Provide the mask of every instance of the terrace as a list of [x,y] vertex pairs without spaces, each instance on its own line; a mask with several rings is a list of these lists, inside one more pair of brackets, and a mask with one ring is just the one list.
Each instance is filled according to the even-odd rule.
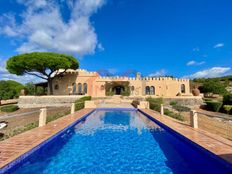
[[[0,168],[2,173],[16,164],[20,164],[25,159],[39,149],[45,144],[52,140],[56,136],[62,132],[67,131],[69,127],[78,121],[91,114],[95,109],[93,108],[83,109],[74,113],[58,119],[47,124],[47,125],[33,129],[24,133],[20,134],[1,142],[0,147]],[[229,168],[231,169],[232,161],[232,145],[231,141],[211,133],[199,129],[195,129],[185,124],[178,122],[171,118],[149,109],[139,109],[142,113],[148,116],[151,120],[153,119],[157,122],[181,137],[182,141],[187,141],[201,149],[211,155],[225,165],[230,166]],[[118,104],[118,108],[125,108],[125,104]],[[113,107],[113,105],[108,105],[108,107]],[[106,103],[103,107],[107,107]]]

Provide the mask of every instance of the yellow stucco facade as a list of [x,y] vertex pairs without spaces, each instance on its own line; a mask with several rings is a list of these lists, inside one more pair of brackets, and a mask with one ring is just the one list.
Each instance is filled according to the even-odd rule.
[[[149,77],[143,77],[138,73],[135,78],[127,77],[104,77],[100,76],[97,72],[89,72],[85,70],[68,70],[62,77],[58,77],[53,80],[53,89],[54,95],[88,95],[94,97],[106,97],[106,84],[111,82],[116,83],[125,83],[129,84],[130,92],[130,96],[135,97],[146,97],[150,96],[155,97],[173,97],[178,95],[181,96],[193,96],[190,92],[190,88],[189,79],[180,79],[168,77],[161,77],[157,78]],[[120,95],[124,89],[123,85],[113,87],[112,92],[116,95]]]

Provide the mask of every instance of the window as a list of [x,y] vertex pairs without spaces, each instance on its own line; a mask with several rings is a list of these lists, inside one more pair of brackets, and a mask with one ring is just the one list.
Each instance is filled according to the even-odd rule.
[[131,91],[134,91],[135,88],[133,87],[135,86],[131,86]]
[[185,87],[185,85],[183,83],[181,86],[181,93],[185,93],[186,92]]
[[78,93],[79,95],[82,94],[82,84],[80,83],[78,83]]
[[150,88],[150,93],[151,95],[155,95],[155,88],[156,87],[152,86]]
[[150,87],[148,86],[146,86],[145,90],[145,94],[148,95],[150,95]]
[[87,94],[88,90],[87,82],[86,84],[85,82],[83,86],[84,90],[84,94]]
[[56,90],[60,89],[59,88],[59,85],[57,83],[54,88]]
[[73,91],[72,89],[74,95],[75,93],[76,95],[76,84],[74,82],[72,85],[73,87]]
[[130,92],[133,96],[134,94],[134,92],[135,88],[136,87],[132,86],[130,88]]

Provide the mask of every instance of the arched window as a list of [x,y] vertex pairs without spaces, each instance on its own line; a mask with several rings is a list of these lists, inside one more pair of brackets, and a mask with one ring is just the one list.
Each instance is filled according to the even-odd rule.
[[155,88],[156,87],[152,86],[150,88],[150,93],[151,95],[155,95]]
[[80,83],[78,83],[78,93],[79,95],[82,94],[82,84]]
[[135,86],[131,86],[131,91],[134,91],[135,88],[133,87]]
[[181,86],[181,93],[185,93],[186,92],[185,85],[183,83]]
[[133,96],[135,88],[134,86],[133,86],[131,86],[130,91],[130,92]]
[[84,94],[87,94],[88,90],[88,88],[87,83],[84,83],[83,86],[84,90]]
[[148,95],[150,95],[150,87],[148,86],[146,86],[145,90],[145,94]]
[[72,90],[73,94],[76,94],[76,84],[74,83],[72,84],[73,88]]

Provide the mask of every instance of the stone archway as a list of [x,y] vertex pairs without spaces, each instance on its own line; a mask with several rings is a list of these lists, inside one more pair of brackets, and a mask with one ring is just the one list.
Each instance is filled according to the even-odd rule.
[[121,95],[124,90],[125,92],[125,87],[123,86],[114,86],[113,89],[112,89],[115,95]]
[[115,81],[111,82],[106,82],[105,87],[106,91],[106,95],[108,96],[117,95],[129,96],[130,95],[130,91],[129,82],[127,81]]

